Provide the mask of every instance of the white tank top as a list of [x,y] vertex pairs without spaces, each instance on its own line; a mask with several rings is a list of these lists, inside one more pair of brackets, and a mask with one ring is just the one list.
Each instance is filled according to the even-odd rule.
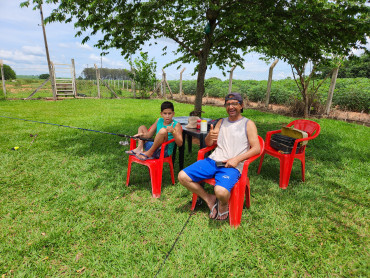
[[[229,159],[237,156],[248,151],[250,147],[247,135],[247,122],[250,120],[242,116],[242,119],[232,122],[227,118],[222,119],[222,121],[217,141],[217,146],[213,153],[208,157],[216,161],[225,161]],[[243,164],[244,160],[238,164],[236,168],[242,173]]]

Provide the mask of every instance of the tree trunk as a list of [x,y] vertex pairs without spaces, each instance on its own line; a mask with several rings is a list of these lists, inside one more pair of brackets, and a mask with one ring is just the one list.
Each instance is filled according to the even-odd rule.
[[204,83],[207,66],[207,60],[202,57],[201,56],[200,61],[200,62],[198,66],[198,73],[197,82],[196,95],[194,107],[194,111],[195,115],[201,117],[202,105],[202,98],[204,94],[205,90]]
[[304,118],[308,118],[309,112],[308,114],[309,110],[309,106],[308,93],[308,86],[306,86],[305,85],[303,94],[304,108]]
[[198,68],[197,86],[196,93],[196,97],[194,107],[194,115],[201,117],[202,107],[202,98],[204,94],[205,90],[204,84],[205,76],[207,68],[207,64],[210,50],[212,46],[212,41],[213,33],[216,25],[216,21],[219,12],[211,9],[206,11],[206,17],[209,22],[209,26],[210,28],[209,33],[205,33],[205,41],[204,39],[203,49],[199,51],[196,55],[199,61]]
[[202,105],[202,98],[205,92],[204,82],[205,80],[205,76],[207,68],[207,63],[210,50],[211,46],[211,43],[208,35],[207,34],[204,45],[202,52],[201,50],[198,57],[199,60],[198,69],[197,86],[196,91],[196,95],[194,107],[194,112],[195,116],[197,116],[201,117]]

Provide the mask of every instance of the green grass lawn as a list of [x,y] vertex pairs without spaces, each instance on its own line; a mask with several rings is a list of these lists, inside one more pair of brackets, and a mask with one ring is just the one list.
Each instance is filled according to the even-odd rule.
[[[191,194],[178,183],[171,185],[168,166],[165,169],[160,199],[152,199],[149,173],[145,166],[134,164],[129,188],[125,186],[128,158],[124,152],[129,147],[118,145],[121,137],[36,123],[0,118],[0,274],[6,277],[62,277],[66,276],[127,277],[172,277],[247,277],[264,276],[301,277],[305,276],[324,277],[367,277],[369,272],[369,188],[370,172],[368,139],[370,134],[368,127],[325,119],[317,120],[322,130],[318,138],[309,142],[306,151],[306,182],[300,182],[300,161],[295,161],[288,189],[279,189],[279,166],[278,159],[266,156],[260,176],[256,174],[258,161],[252,164],[249,171],[252,198],[250,210],[244,209],[239,229],[230,228],[228,222],[218,222],[208,219],[208,207],[200,207],[190,219],[164,264],[165,259],[173,244],[189,218]],[[116,133],[134,134],[140,124],[151,125],[159,115],[161,100],[107,99],[81,99],[58,101],[0,101],[0,115],[86,128]],[[277,129],[294,119],[246,109],[243,115],[255,121],[260,135],[265,138],[266,131]],[[224,107],[203,107],[205,117],[218,118],[225,115]],[[192,105],[175,103],[176,116],[187,115],[194,109]],[[195,161],[197,148],[193,147],[193,154],[186,153],[185,166]],[[30,134],[39,134],[33,143]],[[10,149],[19,145],[17,152]],[[175,171],[179,170],[176,162]]]

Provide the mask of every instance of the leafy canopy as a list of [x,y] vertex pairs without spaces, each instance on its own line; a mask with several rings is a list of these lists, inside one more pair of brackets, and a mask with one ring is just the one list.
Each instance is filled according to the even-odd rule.
[[[275,1],[269,0],[262,1],[250,0],[218,0],[201,0],[181,1],[165,0],[132,1],[122,0],[90,1],[46,0],[46,3],[59,4],[45,20],[47,22],[73,22],[77,31],[75,36],[83,36],[82,43],[88,42],[91,36],[98,34],[103,34],[95,46],[103,50],[103,55],[108,53],[109,48],[121,49],[121,54],[127,59],[138,50],[141,51],[144,44],[149,41],[155,43],[166,38],[178,43],[178,47],[175,53],[180,57],[171,63],[184,62],[182,63],[198,62],[202,55],[207,57],[209,67],[215,65],[224,70],[226,66],[237,65],[242,66],[243,59],[242,54],[248,51],[248,47],[257,43],[248,33],[249,28],[243,29],[247,23],[252,22],[254,18],[264,17],[274,6]],[[37,5],[40,0],[29,0],[22,3],[22,6],[27,6],[32,2]],[[167,48],[166,45],[163,49],[163,54],[166,54]],[[207,37],[208,45],[204,45]]]
[[272,58],[279,58],[293,65],[298,68],[302,67],[310,61],[317,64],[334,56],[345,56],[349,54],[353,48],[362,48],[366,43],[370,28],[370,9],[365,0],[348,0],[336,1],[314,0],[307,1],[303,0],[297,0],[293,1],[277,1],[276,8],[267,18],[263,25],[255,24],[253,28],[259,41],[257,50]]

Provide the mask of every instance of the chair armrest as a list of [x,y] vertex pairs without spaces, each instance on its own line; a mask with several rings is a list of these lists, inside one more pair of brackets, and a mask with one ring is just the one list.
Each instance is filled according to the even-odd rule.
[[132,138],[130,140],[130,150],[132,150],[136,148],[137,144],[136,145],[136,140]]
[[198,155],[197,160],[203,160],[206,153],[216,148],[217,144],[214,144],[214,145],[207,147],[203,148],[198,151]]
[[167,141],[163,143],[162,142],[162,147],[164,147],[169,144],[175,141],[174,137],[173,139]]
[[173,139],[167,141],[163,143],[162,142],[161,149],[160,158],[164,158],[164,153],[166,145],[167,145],[175,141],[174,137]]
[[266,134],[266,138],[265,143],[269,145],[270,141],[272,135],[277,133],[281,133],[281,128],[280,130],[270,131],[269,130]]

